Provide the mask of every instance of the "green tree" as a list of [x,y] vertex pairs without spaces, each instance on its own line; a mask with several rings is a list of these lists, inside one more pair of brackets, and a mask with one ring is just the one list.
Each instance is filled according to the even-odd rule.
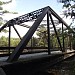
[[[2,36],[0,39],[0,47],[3,47],[8,46],[8,37]],[[18,38],[11,38],[10,43],[11,48],[12,47],[16,47],[20,41],[20,39]]]
[[8,39],[4,36],[3,35],[0,39],[0,47],[3,47],[8,46]]
[[29,42],[28,41],[27,47],[37,47],[38,45],[38,38],[34,37],[32,37]]
[[63,8],[65,8],[67,9],[63,11],[63,13],[66,17],[70,16],[72,17],[70,18],[75,17],[75,0],[57,0],[58,2],[63,3]]
[[[70,26],[73,24],[74,24],[75,16],[75,0],[57,0],[59,3],[63,3],[63,9],[66,8],[63,12],[63,15],[67,17],[66,18],[69,16],[71,16],[72,21],[69,26],[73,29],[74,32],[75,30],[75,26],[73,27]],[[75,33],[73,33],[70,31],[69,30],[70,33],[68,34],[72,34],[71,37],[73,38],[71,38],[70,42],[72,39],[72,46],[75,50],[75,36],[74,38]],[[72,36],[73,36],[74,37],[72,37]]]
[[16,47],[20,41],[20,39],[18,38],[11,38],[11,45],[12,47]]
[[[18,14],[16,13],[18,12],[11,12],[7,10],[3,10],[5,9],[1,6],[8,4],[12,2],[12,0],[7,1],[5,2],[6,1],[2,2],[4,1],[0,1],[0,26],[4,24],[6,21],[7,23],[7,20],[3,20],[2,16],[6,13]],[[7,32],[6,28],[5,30],[4,28],[3,32]]]
[[39,38],[38,45],[39,46],[45,46],[43,47],[47,46],[47,37],[48,39],[47,35],[48,37],[47,33],[47,29],[44,25],[40,25],[40,26],[36,34],[38,35],[36,36],[39,36],[38,40]]

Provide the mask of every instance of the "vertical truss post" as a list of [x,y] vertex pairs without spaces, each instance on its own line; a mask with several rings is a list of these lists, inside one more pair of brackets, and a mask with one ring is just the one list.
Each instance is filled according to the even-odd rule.
[[64,40],[64,34],[63,23],[62,24],[62,40],[63,44],[62,47],[63,45],[63,50],[61,51],[65,52]]
[[51,15],[51,13],[49,13],[50,18],[53,25],[53,26],[57,39],[60,46],[62,52],[62,48],[60,40],[56,30],[56,28],[54,24],[53,19]]
[[[33,37],[31,37],[31,47],[33,47]],[[32,48],[31,50],[33,50]]]
[[33,47],[33,36],[31,39],[31,47]]
[[10,55],[10,51],[11,39],[11,26],[9,26],[9,36],[8,40],[9,52],[8,52]]
[[53,47],[53,34],[51,39],[52,41],[52,50],[54,46]]
[[21,39],[21,37],[14,25],[13,26],[13,27],[20,39]]
[[69,35],[69,39],[70,49],[71,51],[71,44],[72,36],[70,32]]
[[49,21],[49,13],[47,11],[47,27],[48,39],[48,54],[50,54],[50,32]]

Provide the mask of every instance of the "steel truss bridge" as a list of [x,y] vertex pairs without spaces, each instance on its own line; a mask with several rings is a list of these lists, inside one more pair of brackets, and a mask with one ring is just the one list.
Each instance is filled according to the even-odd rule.
[[[18,17],[10,20],[0,28],[0,32],[5,28],[7,28],[8,26],[9,30],[9,46],[7,47],[0,47],[0,50],[4,50],[7,49],[9,53],[7,54],[1,54],[0,56],[7,56],[8,54],[8,57],[6,57],[7,59],[0,62],[0,71],[1,75],[21,75],[23,72],[23,75],[31,75],[39,70],[42,70],[40,69],[44,70],[46,68],[47,70],[47,68],[57,64],[74,56],[74,53],[75,51],[72,51],[67,53],[65,48],[64,47],[64,36],[62,36],[63,40],[63,44],[62,45],[58,34],[56,25],[61,24],[61,30],[63,35],[64,31],[64,25],[68,31],[69,30],[73,33],[75,33],[67,24],[52,8],[48,6],[43,8],[29,13]],[[29,41],[32,37],[34,33],[34,32],[38,30],[39,26],[42,21],[47,22],[47,24],[45,24],[47,28],[48,40],[48,47],[27,47],[27,45]],[[54,49],[51,49],[50,36],[51,32],[50,32],[53,27],[53,31],[55,33],[59,46],[59,51],[60,49],[61,53],[53,54],[51,54],[51,51]],[[38,56],[38,53],[36,57],[36,54],[33,54],[29,57],[33,57],[30,59],[31,58],[26,59],[26,57],[24,60],[24,58],[20,60],[19,59],[19,58],[21,54],[25,54],[27,53],[22,53],[24,49],[39,49],[37,50],[43,49],[43,51],[38,51],[40,52],[44,52],[45,50],[46,54],[42,54]],[[11,28],[12,26],[21,40],[17,46],[15,47],[11,47],[10,41],[11,37]],[[20,35],[15,26],[17,25],[29,28],[28,32],[23,36],[23,39]],[[32,21],[34,22],[32,26],[29,26],[22,23],[26,22],[30,22],[28,21]],[[68,54],[72,55],[69,57],[64,57],[65,55],[69,55]],[[46,14],[46,20],[43,20],[45,16]],[[10,52],[11,49],[14,49],[11,53]],[[56,20],[53,19],[56,18]],[[32,52],[35,53],[37,52]],[[51,25],[52,27],[50,27]]]

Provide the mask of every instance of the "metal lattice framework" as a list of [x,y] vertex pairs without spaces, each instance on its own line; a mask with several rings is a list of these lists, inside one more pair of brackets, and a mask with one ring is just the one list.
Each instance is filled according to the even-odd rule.
[[[48,6],[46,7],[32,12],[18,17],[10,20],[4,25],[0,28],[0,30],[1,32],[4,28],[9,27],[9,38],[10,38],[11,27],[10,29],[10,27],[13,26],[13,27],[17,33],[21,40],[19,44],[18,44],[12,53],[7,60],[9,62],[16,61],[19,57],[23,50],[26,46],[29,41],[33,35],[34,33],[37,29],[41,22],[47,13],[47,27],[48,41],[48,54],[50,54],[50,29],[49,24],[50,26],[49,19],[50,19],[52,24],[57,38],[61,51],[64,51],[64,39],[63,42],[63,49],[58,35],[55,25],[55,24],[53,20],[52,15],[57,19],[58,19],[61,24],[62,22],[62,34],[63,32],[63,26],[64,24],[67,28],[68,29],[72,31],[74,33],[75,33],[67,24],[53,9],[50,7]],[[32,20],[36,20],[35,21],[32,26],[31,26],[29,30],[26,34],[22,39],[21,38],[14,25],[19,24],[17,25],[21,25],[21,23],[27,22]],[[9,48],[10,46],[10,42],[9,43]],[[9,40],[10,41],[10,39]]]
[[30,21],[34,19],[38,19],[37,18],[42,12],[45,8],[43,8],[32,12],[18,17],[10,20],[4,25],[2,27],[0,30],[0,31],[4,29],[6,27],[12,26],[16,24],[20,25],[22,23]]

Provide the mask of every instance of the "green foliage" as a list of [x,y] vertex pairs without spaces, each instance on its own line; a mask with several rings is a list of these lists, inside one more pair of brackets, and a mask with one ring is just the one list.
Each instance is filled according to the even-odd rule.
[[4,36],[3,35],[0,39],[0,47],[7,46],[8,46],[8,41],[6,37]]
[[2,6],[1,8],[0,6],[0,10],[3,10]]
[[4,2],[0,1],[0,5],[3,5],[3,3]]
[[72,47],[75,51],[75,39],[73,39]]
[[[8,46],[8,39],[10,38],[3,36],[0,38],[0,47],[3,47]],[[10,43],[11,42],[10,46],[13,47],[17,46],[20,41],[20,39],[18,38],[11,38],[11,39]]]
[[37,47],[38,45],[38,38],[34,37],[32,37],[29,42],[28,41],[27,47],[32,47],[30,46],[34,47]]
[[1,32],[7,33],[8,31],[5,29],[4,28]]
[[0,26],[3,24],[0,20]]
[[20,41],[20,39],[18,38],[11,38],[11,46],[13,47],[17,46]]
[[18,14],[17,12],[11,12],[7,10],[2,11],[3,14],[6,13]]
[[6,4],[8,4],[12,2],[12,0],[8,1],[5,2],[1,1],[0,2],[0,6]]
[[36,34],[38,35],[36,36],[39,36],[38,46],[47,46],[47,39],[48,37],[47,32],[47,28],[43,25],[42,24],[39,28],[39,29]]
[[[63,11],[63,13],[66,17],[67,18],[69,16],[71,16],[72,21],[70,25],[69,24],[70,28],[73,23],[74,23],[75,15],[75,0],[59,0],[60,3],[63,3],[63,8],[65,8],[67,9]],[[72,41],[72,48],[75,49],[75,34],[70,31],[69,32],[73,34],[73,36],[71,40],[69,41]],[[75,32],[75,28],[71,28],[74,30]],[[67,43],[67,42],[68,41],[64,42]],[[65,39],[67,40],[66,37]],[[65,34],[64,33],[64,35],[65,35]]]
[[[6,4],[8,4],[12,2],[12,0],[8,0],[10,1],[3,1],[5,2],[1,1],[0,2],[0,17],[1,15],[0,20],[0,26],[4,24],[6,21],[3,20],[2,16],[6,13],[18,14],[16,13],[18,12],[11,12],[7,10],[4,10],[2,6]],[[1,32],[5,32],[6,34],[7,30],[5,29]]]
[[9,11],[5,10],[4,9],[3,13],[9,13]]
[[33,42],[33,47],[36,47],[38,43],[38,38],[34,37],[32,38]]
[[75,0],[60,0],[57,2],[63,3],[63,8],[65,8],[67,9],[63,11],[63,13],[66,17],[70,16],[72,17],[70,18],[75,17]]
[[72,45],[72,46],[75,51],[75,34],[73,34]]
[[[57,0],[58,2],[63,3],[63,7],[69,8],[67,7],[72,6],[75,5],[74,4],[70,2],[75,2],[75,0]],[[72,5],[72,4],[73,4],[74,5]]]
[[10,12],[14,14],[19,14],[16,12]]

